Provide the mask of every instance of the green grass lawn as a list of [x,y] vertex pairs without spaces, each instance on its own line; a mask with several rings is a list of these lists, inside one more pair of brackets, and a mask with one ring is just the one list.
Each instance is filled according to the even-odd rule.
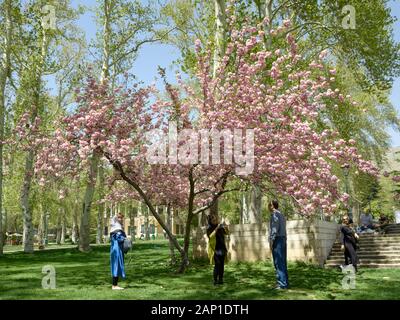
[[[342,290],[343,274],[337,270],[323,269],[302,263],[289,263],[289,276],[291,289],[277,292],[271,289],[275,283],[275,274],[271,261],[252,263],[230,263],[226,266],[225,285],[214,287],[212,283],[212,267],[205,261],[195,261],[184,275],[176,274],[174,268],[168,265],[168,242],[163,240],[136,242],[133,250],[126,258],[126,265],[132,257],[130,264],[126,266],[127,279],[119,283],[127,290],[112,291],[110,274],[108,246],[97,246],[87,255],[73,248],[57,249],[38,251],[33,254],[25,254],[21,252],[10,252],[0,258],[0,299],[174,299],[203,299],[207,300],[228,299],[393,299],[400,299],[400,269],[362,269],[356,280],[356,289]],[[56,271],[56,290],[43,290],[41,284],[43,275],[41,272],[44,265],[53,265]]]

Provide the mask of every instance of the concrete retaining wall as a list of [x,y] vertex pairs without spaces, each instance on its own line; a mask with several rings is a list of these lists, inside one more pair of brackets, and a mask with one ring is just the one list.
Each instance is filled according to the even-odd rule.
[[[312,222],[303,220],[292,220],[287,222],[287,235],[288,261],[301,261],[314,263],[322,266],[326,260],[338,234],[338,226],[336,223],[317,220]],[[260,225],[258,224],[250,224],[230,225],[229,227],[231,234],[227,238],[227,243],[231,261],[253,261],[264,260],[271,257],[268,240],[269,232],[269,225],[265,224]],[[206,235],[206,228],[202,227],[194,231],[192,235],[193,243],[193,258],[207,258],[207,245],[208,239]]]

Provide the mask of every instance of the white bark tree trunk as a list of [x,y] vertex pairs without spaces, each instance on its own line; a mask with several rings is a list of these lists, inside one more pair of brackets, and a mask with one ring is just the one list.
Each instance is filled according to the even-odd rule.
[[265,49],[269,50],[271,48],[272,44],[272,39],[270,33],[270,32],[272,29],[272,14],[273,14],[272,10],[273,0],[265,0],[265,3],[263,9],[262,7],[264,15],[263,18],[268,18],[268,22],[266,26],[265,32],[265,36],[264,41]]
[[95,153],[90,160],[90,165],[84,201],[80,227],[79,236],[79,251],[86,252],[90,251],[90,218],[91,206],[93,198],[95,188],[97,173],[98,171],[99,155]]
[[60,245],[61,243],[61,229],[62,213],[62,208],[58,208],[57,214],[57,218],[56,235],[56,241],[57,245]]
[[[262,202],[262,194],[259,187],[255,185],[252,185],[250,190],[243,195],[242,198],[241,211],[242,209],[241,219],[241,223],[245,224],[250,223],[262,223],[262,214],[261,210]],[[256,2],[261,20],[268,17],[269,21],[266,26],[264,41],[264,45],[265,49],[270,49],[272,44],[270,32],[272,28],[272,10],[273,0],[265,0],[264,2],[260,1]]]
[[[2,239],[1,238],[2,244],[2,246],[4,246],[6,238],[7,226],[7,212],[6,208],[3,208],[2,223],[0,223],[0,227],[2,231],[1,233]],[[1,250],[3,250],[3,247],[1,247]],[[3,253],[0,254],[1,256]]]
[[[5,33],[4,42],[2,45],[3,52],[0,63],[0,142],[4,140],[5,111],[5,92],[7,81],[11,73],[11,64],[10,59],[11,53],[12,31],[11,6],[12,0],[6,0],[4,6],[5,4]],[[0,255],[4,254],[3,253],[4,240],[3,223],[3,145],[4,144],[0,143]]]
[[262,195],[261,191],[259,187],[254,184],[249,191],[243,193],[242,198],[242,203],[241,208],[242,212],[241,217],[241,223],[244,224],[257,223],[262,224]]
[[33,244],[33,230],[32,217],[31,206],[29,200],[30,190],[33,172],[34,157],[34,153],[32,150],[28,152],[25,162],[25,172],[22,190],[21,200],[21,204],[23,213],[23,247],[25,253],[33,253],[34,249]]
[[66,210],[64,206],[62,209],[61,226],[61,237],[60,242],[61,244],[65,244],[66,228]]
[[145,211],[145,221],[144,225],[145,229],[145,240],[150,240],[150,236],[149,223],[149,210],[146,206]]
[[[103,236],[104,230],[103,232],[104,226],[104,210],[105,206],[104,203],[100,203],[98,207],[97,222],[96,244],[101,244],[103,241]],[[104,177],[104,169],[102,165],[100,165],[99,168],[99,196],[101,200],[103,199],[104,195],[104,182],[105,184]]]
[[[25,253],[33,253],[33,236],[32,213],[32,209],[30,203],[30,190],[34,171],[35,151],[32,149],[27,152],[25,163],[25,170],[22,190],[21,195],[21,204],[23,215],[23,244]],[[38,63],[36,71],[36,77],[33,89],[33,111],[31,117],[31,123],[33,123],[43,107],[43,105],[40,99],[42,84],[42,79],[43,71],[48,50],[48,40],[46,31],[44,28],[42,31],[40,60]]]
[[[174,246],[172,239],[169,238],[170,259],[170,261],[171,265],[175,265],[176,263],[175,249]],[[168,205],[166,208],[167,219],[166,220],[167,227],[171,230],[172,230],[172,216],[173,214],[172,209],[170,204],[168,204]]]
[[71,240],[73,244],[77,244],[79,240],[79,232],[78,215],[80,211],[78,206],[79,202],[77,199],[73,207],[72,218],[72,225]]
[[[220,64],[220,62],[225,52],[226,36],[226,15],[225,11],[226,9],[225,0],[214,0],[215,10],[216,25],[215,36],[215,47],[213,61],[213,78],[215,78],[217,74],[217,70]],[[211,215],[212,214],[218,216],[218,199],[216,201],[209,211]]]
[[[79,250],[83,252],[88,252],[90,249],[90,212],[94,194],[99,161],[99,154],[94,153],[90,162],[90,165],[83,206],[83,211],[81,219],[80,232]],[[110,0],[104,0],[104,12],[103,35],[103,53],[102,72],[100,82],[104,84],[109,75],[109,63],[110,53],[109,40],[111,35],[110,22]]]
[[226,10],[225,0],[214,0],[215,8],[216,27],[215,38],[215,44],[213,72],[213,76],[215,78],[218,67],[223,56],[225,51],[226,33],[226,17],[225,8]]
[[46,209],[44,216],[44,222],[43,220],[44,225],[43,238],[43,244],[46,245],[48,244],[48,227],[49,217],[49,213]]
[[38,231],[38,241],[39,249],[43,248],[45,244],[44,239],[45,220],[46,214],[43,209],[43,205],[41,203],[40,206],[40,217]]

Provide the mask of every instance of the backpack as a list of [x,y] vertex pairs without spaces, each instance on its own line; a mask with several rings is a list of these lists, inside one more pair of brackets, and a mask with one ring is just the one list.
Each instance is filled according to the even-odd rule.
[[132,246],[132,241],[130,239],[126,238],[125,237],[123,244],[123,251],[125,254],[131,250]]

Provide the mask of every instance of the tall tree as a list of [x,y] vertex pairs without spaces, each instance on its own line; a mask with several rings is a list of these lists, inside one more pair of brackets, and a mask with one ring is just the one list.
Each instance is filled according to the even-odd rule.
[[[44,76],[56,73],[58,69],[57,62],[59,57],[57,51],[67,39],[73,39],[73,35],[77,36],[76,30],[70,22],[77,17],[77,11],[71,8],[69,1],[60,2],[56,1],[50,1],[44,7],[41,1],[30,1],[21,12],[22,25],[19,29],[18,40],[23,49],[18,57],[18,62],[20,66],[18,77],[19,81],[18,95],[17,99],[20,107],[28,111],[29,122],[28,126],[39,131],[40,123],[39,117],[44,125],[51,126],[52,120],[47,115],[51,114],[52,106],[46,89]],[[23,215],[24,230],[23,235],[25,252],[33,252],[33,239],[32,208],[31,194],[33,183],[35,159],[35,149],[29,146],[26,150],[23,182],[20,199]]]
[[[322,52],[312,63],[304,65],[293,36],[289,34],[281,48],[273,53],[263,48],[263,40],[256,36],[265,32],[254,26],[244,26],[239,31],[229,24],[232,35],[215,77],[212,68],[213,61],[210,48],[202,48],[200,41],[196,42],[198,64],[197,69],[198,88],[187,85],[178,77],[181,92],[167,83],[168,100],[157,99],[151,104],[153,89],[133,87],[130,92],[118,88],[111,92],[92,77],[78,98],[79,106],[75,112],[62,120],[58,131],[45,141],[41,140],[45,145],[52,142],[52,148],[45,147],[40,159],[51,159],[48,163],[41,162],[37,170],[51,177],[54,172],[73,168],[83,170],[77,165],[92,156],[93,152],[97,152],[112,165],[116,175],[125,186],[129,186],[134,196],[141,198],[170,238],[181,255],[180,272],[184,271],[189,263],[190,221],[197,215],[207,210],[224,194],[238,189],[231,185],[232,180],[241,178],[251,183],[258,182],[262,188],[269,189],[291,197],[302,209],[304,214],[312,216],[318,206],[331,213],[336,207],[338,199],[344,202],[348,199],[348,194],[342,194],[338,187],[338,179],[333,173],[333,164],[353,163],[360,170],[375,175],[377,170],[370,162],[364,160],[353,146],[355,141],[340,139],[335,130],[319,130],[317,123],[319,113],[330,102],[340,103],[339,92],[332,91],[330,82],[323,80],[327,72],[324,60],[326,52]],[[247,154],[251,147],[251,132],[246,134],[246,151],[248,163],[243,158],[243,145],[237,146],[234,162],[212,163],[192,157],[191,151],[198,149],[189,142],[179,147],[179,162],[172,164],[151,156],[159,155],[166,150],[162,135],[170,130],[167,120],[178,111],[180,139],[187,138],[188,130],[207,130],[229,128],[255,128],[254,141],[254,154]],[[156,205],[164,205],[173,202],[174,206],[184,208],[187,213],[183,248],[178,243],[156,209]],[[198,119],[193,120],[189,106],[195,106],[199,111]],[[277,36],[287,31],[290,25],[283,26]],[[125,196],[130,196],[129,189],[118,190]],[[55,154],[63,162],[51,160]],[[265,85],[265,78],[270,80],[271,84]],[[235,141],[243,142],[242,136]],[[175,153],[170,153],[168,157],[173,158]]]
[[[164,35],[159,33],[156,28],[158,18],[151,4],[143,5],[141,1],[115,0],[99,0],[99,5],[97,9],[98,17],[98,23],[101,27],[101,33],[100,31],[93,47],[102,54],[96,57],[94,62],[97,69],[101,69],[100,82],[103,84],[110,84],[112,89],[121,82],[121,77],[130,70],[135,59],[141,47],[145,44],[160,41]],[[102,166],[98,155],[95,151],[90,159],[90,165],[88,169],[85,196],[83,202],[83,211],[81,220],[79,249],[87,252],[90,248],[89,243],[90,211],[95,191],[96,181],[97,175],[103,183],[104,179],[105,170],[99,170],[99,165]],[[100,228],[101,224],[99,220],[103,210],[102,204],[100,203],[97,227]],[[104,193],[104,185],[100,183],[99,188],[99,192],[100,198]],[[103,231],[98,229],[97,234]]]
[[3,255],[3,244],[4,239],[3,228],[3,208],[4,210],[3,201],[3,142],[5,138],[5,129],[6,95],[5,95],[7,80],[10,76],[12,71],[11,60],[12,32],[13,27],[12,16],[12,0],[5,0],[0,5],[0,7],[4,13],[4,34],[1,35],[2,42],[2,54],[0,62],[0,255]]
[[[43,89],[42,77],[44,72],[45,64],[48,52],[49,39],[46,29],[39,28],[36,40],[39,42],[39,50],[36,54],[36,58],[31,62],[30,69],[25,71],[33,75],[33,82],[29,92],[32,94],[32,100],[33,108],[30,120],[31,123],[34,123],[43,109],[43,101],[41,101],[41,93]],[[35,151],[32,149],[27,152],[25,160],[25,171],[22,189],[21,192],[21,205],[23,212],[23,220],[24,224],[23,237],[24,252],[30,253],[33,252],[33,235],[32,212],[32,208],[29,199],[33,175]]]

